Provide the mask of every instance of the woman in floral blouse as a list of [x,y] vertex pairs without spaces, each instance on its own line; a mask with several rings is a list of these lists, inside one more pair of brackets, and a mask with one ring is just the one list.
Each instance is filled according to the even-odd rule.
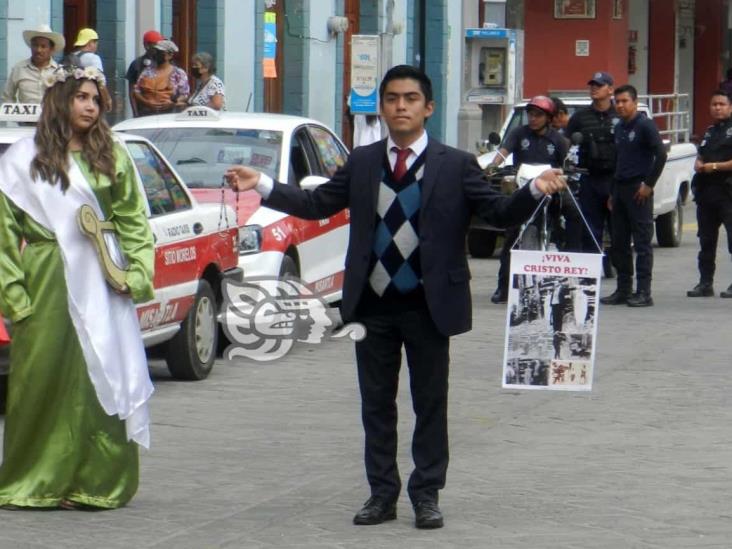
[[173,112],[185,107],[190,91],[187,74],[183,70],[173,65],[171,61],[175,53],[179,51],[177,46],[171,40],[163,40],[155,44],[155,64],[145,68],[140,75],[133,91],[138,107],[139,116]]
[[199,52],[192,56],[191,61],[191,73],[196,81],[195,90],[188,100],[188,104],[194,106],[206,106],[218,110],[226,110],[225,103],[225,91],[224,84],[221,79],[214,74],[216,70],[213,57],[209,54],[205,52]]

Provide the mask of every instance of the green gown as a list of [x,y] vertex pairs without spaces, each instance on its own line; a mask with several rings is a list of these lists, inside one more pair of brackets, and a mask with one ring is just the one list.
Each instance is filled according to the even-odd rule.
[[[62,499],[102,508],[115,508],[125,505],[137,491],[139,470],[137,444],[127,440],[124,422],[117,416],[108,416],[101,407],[89,377],[79,341],[68,311],[64,269],[59,247],[53,235],[15,206],[4,194],[0,193],[0,310],[13,324],[2,464],[0,468],[0,504],[27,507],[57,507]],[[129,156],[117,145],[116,152],[117,185],[111,186],[107,177],[95,178],[79,153],[72,154],[93,190],[106,217],[115,223],[121,247],[130,264],[127,282],[135,302],[152,299],[153,241]],[[19,249],[22,240],[27,243],[21,253]]]

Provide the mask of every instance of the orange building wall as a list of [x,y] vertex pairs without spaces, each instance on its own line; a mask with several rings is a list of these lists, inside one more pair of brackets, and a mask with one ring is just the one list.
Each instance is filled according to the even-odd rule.
[[[595,71],[602,70],[612,73],[617,85],[627,82],[627,35],[628,31],[627,2],[623,2],[625,12],[621,19],[612,19],[612,2],[608,0],[596,0],[596,19],[554,19],[554,0],[532,0],[525,3],[525,27],[524,96],[528,97],[556,90],[586,90],[588,80]],[[590,55],[586,57],[575,56],[575,42],[578,38],[590,40]]]

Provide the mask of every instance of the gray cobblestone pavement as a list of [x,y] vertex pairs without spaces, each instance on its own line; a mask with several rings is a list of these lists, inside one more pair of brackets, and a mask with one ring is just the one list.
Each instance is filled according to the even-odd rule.
[[[173,382],[159,363],[153,364],[157,391],[152,403],[153,449],[143,454],[140,492],[127,508],[108,512],[0,511],[0,548],[319,548],[522,548],[612,549],[727,548],[732,546],[730,404],[730,322],[732,299],[687,300],[684,292],[696,282],[694,233],[688,232],[680,249],[656,249],[654,308],[634,310],[625,307],[601,308],[595,384],[591,394],[505,391],[500,388],[500,365],[503,349],[505,309],[489,304],[498,260],[470,261],[474,276],[475,330],[453,339],[450,396],[451,463],[441,501],[447,527],[436,531],[416,531],[406,494],[399,501],[397,520],[380,526],[355,527],[351,517],[368,495],[362,465],[362,435],[352,345],[344,341],[300,348],[276,364],[218,364],[207,381],[196,383]],[[405,374],[400,387],[400,468],[405,478],[411,470],[409,443],[413,419]],[[732,269],[721,248],[717,292],[732,281]],[[608,294],[615,281],[604,281],[603,293]]]

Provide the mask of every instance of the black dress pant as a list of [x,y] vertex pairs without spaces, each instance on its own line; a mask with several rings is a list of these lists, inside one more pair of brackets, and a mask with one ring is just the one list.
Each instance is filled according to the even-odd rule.
[[[607,202],[610,195],[613,179],[612,175],[592,175],[584,177],[580,184],[578,195],[578,200],[582,213],[591,229],[591,233],[587,230],[579,215],[567,218],[567,231],[574,235],[581,234],[581,250],[569,250],[573,251],[581,251],[587,253],[599,253],[598,244],[602,250],[604,228],[610,217],[610,213],[607,206]],[[576,240],[572,244],[572,248],[577,246]]]
[[449,358],[449,338],[439,333],[424,303],[421,307],[393,312],[370,311],[358,314],[355,320],[364,324],[367,331],[365,339],[356,343],[357,368],[362,402],[362,419],[365,432],[365,467],[372,494],[395,502],[401,490],[401,482],[397,464],[397,411],[396,400],[403,345],[406,352],[413,407],[416,419],[412,440],[412,452],[415,468],[409,479],[408,493],[413,503],[423,499],[437,499],[438,490],[444,488],[448,461],[447,405]]
[[700,244],[700,251],[698,257],[698,265],[701,282],[711,284],[714,278],[715,270],[715,261],[720,225],[724,225],[727,235],[728,252],[732,255],[732,188],[726,184],[713,184],[699,190],[697,194],[697,213],[698,233]]
[[[639,182],[617,182],[613,190],[612,221],[612,252],[613,262],[617,271],[617,286],[620,291],[631,292],[633,284],[633,248],[636,253],[636,265],[637,291],[651,292],[651,286],[653,259],[652,241],[653,233],[653,198],[649,197],[641,205],[633,198],[640,186]],[[631,248],[631,238],[634,247]]]
[[505,229],[504,236],[504,241],[500,256],[498,276],[498,287],[507,291],[509,287],[510,263],[510,253],[521,232],[521,226],[513,226]]

